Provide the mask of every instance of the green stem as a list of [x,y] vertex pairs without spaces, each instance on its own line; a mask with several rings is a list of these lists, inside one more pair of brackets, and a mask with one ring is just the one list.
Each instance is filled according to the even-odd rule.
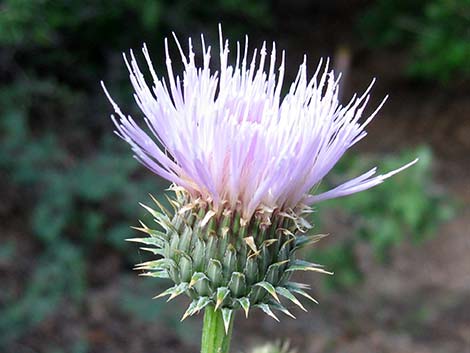
[[202,335],[201,348],[201,353],[228,353],[229,351],[233,325],[233,314],[230,323],[228,333],[226,334],[221,310],[215,311],[213,306],[208,306],[205,310]]

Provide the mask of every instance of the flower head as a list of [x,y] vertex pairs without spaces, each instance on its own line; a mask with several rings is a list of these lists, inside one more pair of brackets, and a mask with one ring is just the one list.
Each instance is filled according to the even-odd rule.
[[285,96],[281,97],[284,75],[284,51],[279,65],[275,43],[268,56],[265,43],[260,50],[254,49],[250,60],[247,39],[243,50],[237,41],[235,65],[229,64],[229,46],[220,33],[220,69],[211,72],[211,46],[206,46],[202,35],[202,66],[197,66],[191,38],[189,42],[189,51],[186,56],[177,40],[185,70],[181,78],[174,75],[168,49],[168,41],[165,41],[167,78],[161,78],[155,73],[146,45],[142,49],[153,80],[151,87],[147,84],[132,51],[129,59],[124,55],[134,89],[136,102],[144,114],[149,134],[130,117],[124,115],[108,94],[119,119],[114,119],[118,135],[131,145],[138,160],[158,175],[185,189],[195,198],[211,200],[216,208],[223,204],[235,209],[240,204],[244,218],[250,218],[259,207],[293,209],[301,203],[310,205],[322,200],[343,196],[361,191],[379,184],[392,175],[416,162],[415,161],[391,173],[375,176],[376,168],[331,190],[319,195],[310,195],[309,191],[321,181],[349,148],[366,136],[365,129],[383,104],[385,99],[371,115],[360,121],[368,101],[374,80],[363,94],[353,96],[347,105],[341,106],[338,96],[340,76],[321,61],[313,75],[308,77],[306,60],[300,65],[297,76]]
[[249,54],[247,39],[243,47],[237,42],[234,65],[229,62],[229,45],[220,32],[220,50],[217,72],[211,69],[211,49],[201,36],[202,64],[197,64],[191,38],[187,55],[176,39],[184,69],[181,77],[174,74],[166,40],[165,42],[167,78],[159,77],[154,69],[146,45],[142,51],[152,78],[152,85],[148,85],[133,53],[124,57],[135,92],[135,100],[145,116],[146,129],[124,114],[106,91],[117,115],[112,117],[119,136],[131,145],[137,159],[154,172],[176,185],[175,213],[158,212],[148,208],[165,232],[156,231],[144,225],[140,229],[151,237],[136,240],[155,247],[149,250],[164,258],[142,264],[138,268],[148,270],[154,276],[171,278],[176,285],[164,293],[173,297],[185,291],[193,300],[186,314],[191,315],[211,303],[228,314],[238,308],[247,309],[255,304],[271,315],[271,307],[287,312],[280,304],[278,294],[287,298],[303,308],[292,292],[312,298],[302,290],[306,287],[289,281],[290,273],[299,270],[326,272],[321,266],[294,259],[294,251],[322,237],[303,234],[309,226],[302,216],[316,202],[362,191],[381,183],[387,178],[416,162],[412,162],[395,171],[376,176],[375,168],[324,193],[315,195],[309,193],[331,170],[349,148],[366,136],[365,129],[385,101],[370,115],[362,119],[373,83],[360,95],[354,95],[346,105],[341,105],[338,98],[340,76],[330,69],[329,62],[320,61],[315,72],[309,77],[305,58],[286,94],[282,95],[285,65],[283,51],[279,62],[274,42],[268,55],[265,45]]

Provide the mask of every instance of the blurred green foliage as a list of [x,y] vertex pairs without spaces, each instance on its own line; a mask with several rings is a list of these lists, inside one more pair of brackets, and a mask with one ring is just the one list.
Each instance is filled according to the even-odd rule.
[[85,291],[84,260],[80,249],[63,240],[54,248],[47,249],[35,263],[35,269],[28,281],[26,290],[20,299],[9,293],[3,299],[5,303],[5,308],[1,310],[0,323],[0,347],[15,339],[19,333],[25,332],[45,319],[61,305],[65,298],[71,304],[78,304]]
[[[0,88],[0,129],[4,135],[0,147],[0,169],[8,174],[7,185],[2,185],[6,189],[11,187],[18,190],[20,214],[14,215],[29,224],[31,233],[42,248],[40,255],[37,259],[32,259],[32,272],[20,298],[13,295],[5,297],[6,304],[0,312],[0,344],[9,341],[36,324],[55,311],[62,300],[71,300],[76,303],[80,302],[86,289],[86,268],[90,261],[86,251],[99,244],[106,244],[117,249],[123,249],[125,245],[124,239],[130,234],[129,226],[132,218],[138,218],[137,200],[146,199],[146,192],[162,190],[163,184],[155,178],[131,179],[138,168],[137,162],[130,158],[127,150],[114,147],[123,147],[104,138],[96,147],[101,152],[79,158],[63,146],[64,138],[70,138],[55,131],[32,128],[28,114],[32,108],[30,103],[43,94],[60,104],[65,104],[60,110],[68,111],[74,104],[67,102],[69,96],[49,81],[30,81],[26,85],[23,81],[14,82],[10,86]],[[18,255],[16,249],[4,255],[12,260]],[[13,104],[20,100],[22,104]],[[124,252],[129,255],[134,252]]]
[[129,314],[143,322],[149,325],[154,324],[157,317],[160,322],[164,323],[165,328],[177,333],[179,338],[188,343],[199,342],[200,339],[199,324],[198,318],[194,317],[184,321],[184,325],[181,324],[181,313],[174,310],[174,306],[162,300],[156,300],[152,299],[155,295],[164,291],[170,283],[165,283],[166,280],[156,281],[152,278],[146,277],[142,278],[136,283],[134,278],[135,274],[133,273],[131,278],[124,276],[119,305],[122,311]]
[[[359,266],[359,260],[356,255],[357,245],[361,243],[369,247],[377,260],[382,263],[389,260],[390,251],[405,240],[418,244],[434,235],[439,225],[453,216],[455,205],[440,192],[433,183],[432,162],[432,153],[428,147],[420,147],[416,149],[405,151],[396,156],[389,156],[381,159],[380,168],[385,171],[396,169],[419,156],[419,162],[405,171],[394,176],[386,182],[372,189],[353,195],[338,199],[327,201],[317,206],[320,214],[315,223],[321,228],[321,217],[326,213],[340,216],[345,227],[350,229],[344,238],[325,248],[313,250],[310,255],[318,263],[324,264],[336,274],[325,278],[327,286],[331,288],[346,288],[358,283],[364,278]],[[322,187],[330,188],[344,180],[358,175],[369,168],[372,160],[380,160],[366,155],[345,158],[335,168]]]
[[[143,0],[139,1],[129,0],[70,1],[62,0],[5,0],[2,5],[2,15],[0,19],[0,43],[8,45],[35,45],[45,47],[70,44],[85,51],[102,48],[104,44],[120,42],[127,45],[133,44],[130,39],[138,40],[141,36],[162,38],[158,31],[164,28],[177,31],[190,28],[193,24],[201,26],[208,19],[213,24],[225,17],[239,18],[244,20],[243,27],[249,27],[251,22],[259,26],[269,26],[273,20],[269,0],[218,0],[210,2],[198,0],[183,1],[161,0]],[[68,53],[60,53],[59,59],[64,59]],[[127,30],[128,25],[132,25],[132,31]],[[79,42],[71,43],[77,38]],[[228,27],[234,27],[233,23]]]
[[361,33],[367,44],[373,47],[387,46],[406,47],[410,53],[410,63],[407,70],[409,75],[430,80],[436,80],[444,83],[453,79],[470,78],[470,63],[468,59],[470,55],[470,0],[415,0],[411,1],[379,0],[372,4],[365,13],[361,13],[359,20],[359,26]]

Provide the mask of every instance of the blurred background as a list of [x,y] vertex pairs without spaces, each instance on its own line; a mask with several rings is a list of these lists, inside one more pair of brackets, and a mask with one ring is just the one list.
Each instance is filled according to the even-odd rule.
[[175,31],[187,49],[185,38],[204,33],[208,42],[218,49],[217,26],[219,21],[232,44],[249,34],[251,47],[275,40],[287,53],[288,80],[293,77],[306,52],[312,73],[320,57],[331,57],[335,67],[344,74],[342,97],[346,100],[355,92],[362,92],[373,77],[377,77],[370,112],[387,93],[391,97],[369,129],[369,136],[345,157],[321,187],[328,188],[377,164],[385,172],[420,156],[419,164],[372,190],[354,196],[318,205],[314,218],[317,232],[331,235],[304,255],[336,272],[333,277],[305,276],[320,304],[309,306],[309,314],[293,309],[298,320],[285,319],[279,324],[257,312],[248,319],[237,317],[232,352],[249,352],[251,346],[276,338],[287,340],[302,353],[426,353],[470,353],[470,184],[470,0],[314,0],[222,0],[206,1],[160,0],[2,0],[0,8],[0,351],[9,353],[38,352],[56,353],[115,352],[198,352],[201,316],[178,323],[187,302],[183,298],[172,305],[151,298],[165,287],[157,280],[139,277],[131,268],[147,256],[123,240],[136,234],[128,227],[147,217],[137,202],[150,203],[149,192],[159,197],[168,184],[136,163],[127,145],[114,136],[109,105],[98,82],[103,79],[123,110],[140,119],[120,53],[147,43],[157,72],[164,75],[163,39]]

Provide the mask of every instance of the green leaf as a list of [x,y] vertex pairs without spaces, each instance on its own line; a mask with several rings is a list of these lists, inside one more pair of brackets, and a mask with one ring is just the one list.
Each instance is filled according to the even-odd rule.
[[246,317],[248,317],[250,306],[250,302],[249,298],[245,297],[241,297],[243,298],[238,298],[236,299],[239,303],[245,312]]
[[217,289],[215,310],[217,310],[226,298],[229,295],[230,291],[227,287],[220,287]]
[[170,268],[170,267],[174,267],[176,266],[175,262],[171,259],[163,258],[165,259],[160,259],[146,262],[135,265],[134,269],[137,270],[161,270],[165,269],[166,270]]
[[202,280],[209,280],[207,276],[203,273],[201,272],[197,272],[192,275],[191,280],[189,284],[189,288],[193,287],[195,284]]
[[144,238],[133,238],[125,239],[125,241],[132,242],[141,243],[147,245],[153,245],[159,248],[160,248],[163,246],[164,242],[160,239],[156,237],[148,237]]
[[149,252],[155,255],[163,256],[164,255],[164,251],[161,249],[154,248],[140,247],[141,250]]
[[182,282],[187,282],[191,281],[193,272],[192,260],[189,256],[185,254],[185,256],[181,256],[180,260],[179,261],[179,270]]
[[237,255],[236,250],[233,246],[232,244],[229,244],[225,253],[225,255],[223,259],[224,267],[224,276],[226,280],[228,280],[233,272],[236,270],[237,259]]
[[231,279],[228,286],[231,291],[235,297],[238,297],[246,294],[246,285],[245,278],[244,274],[238,272],[234,272],[231,277]]
[[276,287],[276,290],[278,294],[286,298],[298,306],[304,311],[306,312],[307,311],[305,308],[297,298],[287,289],[283,287]]
[[193,259],[193,264],[195,272],[196,271],[202,271],[204,267],[205,255],[205,248],[206,248],[205,244],[201,239],[197,239],[195,247],[192,255]]
[[259,276],[258,263],[257,259],[253,257],[251,257],[247,259],[247,260],[244,273],[246,277],[247,282],[248,286],[260,280]]
[[198,312],[204,308],[211,303],[212,303],[212,300],[208,297],[200,297],[198,300],[196,307],[196,312]]
[[280,262],[279,262],[269,265],[268,269],[265,276],[264,281],[271,283],[278,283],[280,279],[280,276],[284,273],[284,269],[287,265],[289,262],[289,260],[285,260]]
[[293,282],[289,282],[286,286],[286,288],[290,291],[301,295],[317,304],[318,304],[318,301],[311,296],[302,289],[299,285],[299,284]]
[[327,234],[315,234],[311,235],[307,235],[297,236],[295,240],[295,248],[298,249],[308,246],[315,243],[319,241],[325,237],[329,235]]
[[212,287],[215,288],[219,287],[223,280],[222,265],[218,260],[214,259],[210,259],[208,264],[207,271],[207,275],[211,282]]
[[306,261],[300,260],[295,260],[295,261],[291,263],[286,272],[299,271],[310,271],[333,275],[332,274],[334,273],[325,270],[322,268],[323,266],[318,264],[312,263]]
[[145,272],[138,275],[141,276],[145,276],[150,277],[167,279],[170,278],[168,272],[165,270],[160,270],[162,271],[149,272]]
[[277,296],[276,291],[272,284],[268,282],[263,281],[255,284],[254,286],[259,286],[265,289],[276,301],[280,303],[279,297]]
[[229,329],[233,314],[233,310],[225,308],[223,308],[221,309],[222,313],[222,316],[224,324],[225,332],[227,335]]
[[262,311],[275,320],[279,322],[279,319],[274,314],[270,308],[269,305],[262,303],[260,304],[255,305],[255,307],[262,309]]
[[276,302],[269,302],[268,306],[269,305],[272,308],[282,312],[283,313],[288,316],[294,319],[296,319],[296,317],[286,308],[281,304]]
[[142,203],[139,203],[139,205],[146,209],[153,217],[158,218],[162,215],[161,213]]
[[188,317],[194,315],[196,312],[197,300],[193,300],[190,304],[187,309],[183,315],[181,319],[181,321],[183,321]]
[[175,298],[183,293],[189,288],[188,283],[184,282],[183,282],[168,289],[153,298],[154,299],[160,298],[165,296],[170,295],[169,299],[166,301],[168,302]]

